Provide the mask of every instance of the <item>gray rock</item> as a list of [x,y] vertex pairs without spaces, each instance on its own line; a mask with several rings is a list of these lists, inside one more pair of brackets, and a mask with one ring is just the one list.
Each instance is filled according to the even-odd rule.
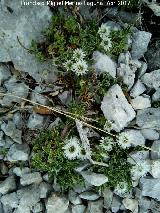
[[5,141],[3,137],[4,136],[4,132],[0,130],[0,147],[5,145]]
[[12,141],[14,140],[9,137],[10,136],[5,135],[5,148],[10,148],[15,142],[16,141]]
[[[14,3],[9,3],[9,1],[3,6],[0,7],[0,20],[5,20],[0,22],[0,27],[1,31],[0,38],[1,47],[0,52],[0,61],[5,62],[12,61],[14,65],[15,69],[23,71],[29,73],[37,81],[41,81],[45,80],[47,82],[52,82],[57,79],[55,79],[55,73],[56,67],[50,62],[46,62],[42,63],[37,61],[37,60],[33,54],[28,53],[28,51],[21,46],[17,39],[17,35],[22,44],[27,48],[30,48],[32,40],[41,41],[42,39],[42,31],[48,26],[50,19],[51,21],[52,14],[48,6],[40,6],[36,7],[33,5],[27,6],[22,6],[19,4],[19,0],[15,0]],[[13,10],[13,13],[11,13],[7,10],[7,6]],[[19,18],[17,21],[17,16]]]
[[30,208],[40,201],[40,191],[39,186],[35,185],[29,185],[31,186],[24,187],[18,190],[17,191],[17,195],[20,201],[19,202],[19,206],[24,207],[30,207]]
[[16,208],[15,211],[12,213],[23,213],[21,212],[26,213],[31,213],[30,208],[26,206],[20,206],[22,205],[18,206],[17,210]]
[[158,41],[155,41],[154,45],[150,45],[147,52],[146,53],[146,57],[148,64],[148,65],[151,71],[152,70],[160,69],[160,59],[159,61],[160,55],[160,47],[159,49],[160,44],[160,40],[156,40]]
[[132,121],[135,116],[135,112],[132,107],[127,101],[127,100],[124,95],[120,86],[116,84],[109,89],[106,95],[105,95],[101,104],[101,110],[102,110],[105,117],[107,119],[113,123],[112,125],[112,129],[113,129],[118,132],[119,132],[126,126],[127,126],[130,121]]
[[72,190],[69,190],[68,197],[69,200],[72,204],[77,205],[82,203],[82,201],[76,192]]
[[141,78],[142,82],[150,88],[158,89],[160,86],[160,69],[156,70],[155,70],[149,73],[145,73]]
[[136,123],[141,129],[152,128],[150,129],[160,130],[160,108],[148,108],[146,109],[138,110],[136,119]]
[[96,201],[89,201],[88,204],[87,213],[103,213],[103,199],[100,199]]
[[38,93],[39,92],[33,91],[31,95],[31,100],[37,103],[44,105],[49,105],[50,102],[48,98],[43,95]]
[[160,201],[160,189],[159,191],[160,185],[160,179],[143,178],[142,178],[140,180],[140,185],[142,189],[142,196],[145,196],[153,198],[159,201]]
[[12,208],[17,208],[18,206],[19,200],[17,196],[16,192],[15,192],[8,194],[4,195],[1,197],[1,201],[3,205],[8,206]]
[[0,201],[0,212],[3,213],[4,213],[2,203]]
[[12,213],[13,211],[13,209],[7,205],[8,206],[4,206],[3,204],[3,213]]
[[13,122],[16,126],[16,128],[21,129],[22,129],[23,125],[23,122],[22,117],[20,112],[16,112],[15,114],[14,112],[13,118]]
[[[29,87],[23,83],[17,83],[17,81],[15,77],[11,78],[9,80],[4,83],[4,85],[6,88],[7,89],[7,93],[15,95],[13,96],[8,96],[10,95],[4,96],[2,100],[0,100],[0,104],[3,106],[11,106],[13,102],[20,103],[24,100],[20,98],[27,98],[29,89]],[[13,97],[16,96],[18,97]]]
[[20,184],[23,186],[29,185],[35,183],[33,184],[38,184],[43,181],[42,180],[41,173],[39,172],[34,172],[32,173],[22,174],[21,178],[20,179]]
[[150,209],[151,209],[153,213],[159,213],[160,207],[160,203],[155,201],[154,199],[151,199],[151,204]]
[[13,191],[16,189],[16,182],[14,176],[9,176],[9,177],[5,179],[5,180],[0,182],[0,192],[1,194],[5,194]]
[[49,197],[46,205],[47,213],[51,213],[55,212],[59,213],[63,213],[68,209],[69,203],[69,202],[67,198],[63,196],[59,196],[54,193],[51,193],[53,194]]
[[40,198],[47,198],[49,194],[52,190],[52,188],[50,184],[43,182],[42,183],[41,182],[39,186],[40,190]]
[[124,84],[125,84],[127,85],[129,90],[130,90],[134,83],[135,79],[135,72],[129,67],[130,66],[122,63],[121,62],[120,67],[117,68],[117,75],[121,77],[122,77]]
[[128,129],[124,131],[127,135],[129,139],[129,140],[133,146],[142,145],[146,144],[145,143],[145,139],[141,133],[140,130]]
[[57,117],[54,122],[50,123],[49,127],[47,128],[50,130],[51,130],[58,126],[62,120],[60,119],[62,118]]
[[155,178],[159,178],[160,180],[160,160],[152,160],[151,163],[151,173],[154,179]]
[[160,88],[158,88],[154,94],[152,95],[152,99],[153,103],[155,101],[160,101]]
[[[141,210],[143,213],[144,212],[150,209],[151,203],[150,199],[146,198],[147,197],[142,197],[139,201],[139,206]],[[142,210],[143,210],[144,211],[142,211]]]
[[141,66],[138,70],[138,76],[139,78],[145,74],[148,67],[147,63],[146,63],[142,61],[141,62]]
[[134,109],[136,110],[143,109],[151,107],[151,102],[150,97],[138,96],[137,97],[131,100],[131,104]]
[[22,138],[21,140],[22,135],[22,131],[16,128],[15,124],[11,121],[8,121],[8,123],[2,123],[1,128],[7,136],[11,137],[13,140],[14,141],[17,143],[21,144],[22,142]]
[[147,50],[148,45],[150,41],[152,34],[148,32],[142,31],[138,31],[133,34],[133,39],[131,53],[133,59],[140,59],[144,54]]
[[11,74],[9,70],[6,66],[0,65],[0,87],[1,85],[1,84],[11,76]]
[[130,153],[128,158],[128,162],[132,163],[130,164],[135,164],[135,162],[139,162],[139,163],[145,160],[148,160],[149,158],[149,151],[134,151]]
[[109,73],[114,79],[116,75],[116,70],[117,66],[115,62],[108,56],[98,51],[95,51],[93,54],[93,58],[95,62],[95,64],[93,66],[94,69],[96,70],[97,74],[105,73]]
[[100,195],[94,192],[90,191],[85,191],[87,192],[82,192],[79,196],[80,198],[91,201],[97,200],[100,196]]
[[44,116],[34,113],[30,115],[28,120],[27,127],[31,129],[41,129],[48,125],[49,119],[49,117],[48,116]]
[[159,138],[159,133],[156,131],[152,129],[142,129],[141,132],[145,139],[150,140],[158,140]]
[[100,186],[107,182],[108,182],[108,178],[104,175],[102,174],[98,174],[88,171],[82,171],[81,174],[85,180],[89,183],[94,186]]
[[118,212],[122,203],[121,204],[121,200],[118,196],[114,195],[113,198],[111,206],[112,213],[113,212],[115,213]]
[[10,148],[8,152],[6,157],[8,161],[27,161],[29,157],[30,149],[28,145],[26,144],[13,144]]
[[151,151],[151,159],[155,160],[156,159],[160,159],[160,140],[155,140],[157,141],[154,141],[151,147],[151,149],[154,151]]
[[123,202],[123,206],[124,205],[127,210],[128,208],[131,212],[135,213],[138,213],[138,200],[129,198],[124,198],[122,202]]
[[59,98],[62,103],[63,104],[67,106],[68,106],[71,101],[72,97],[71,94],[73,93],[70,91],[65,91],[57,96],[59,97]]
[[135,98],[136,97],[142,94],[146,89],[147,88],[143,85],[145,84],[141,84],[143,83],[138,79],[138,80],[133,87],[130,92],[130,95]]
[[104,188],[102,195],[104,199],[104,208],[109,209],[111,205],[113,197],[113,192],[108,188]]
[[40,201],[39,203],[35,204],[32,208],[33,213],[40,213],[43,209],[43,205]]
[[[72,213],[85,213],[86,206],[85,206],[81,204],[82,205],[73,205],[72,208]],[[65,211],[65,213],[66,213],[66,212]]]
[[6,163],[5,165],[3,161],[1,164],[0,162],[0,170],[2,174],[2,175],[6,175],[8,172],[8,166],[7,168]]
[[21,167],[16,167],[13,169],[13,173],[17,175],[15,176],[22,177],[22,175],[29,173],[30,173],[30,168],[26,167],[20,168]]

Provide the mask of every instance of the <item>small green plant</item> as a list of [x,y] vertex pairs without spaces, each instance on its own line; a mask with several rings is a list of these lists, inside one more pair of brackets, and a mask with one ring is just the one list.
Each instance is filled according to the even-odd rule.
[[81,176],[77,173],[73,169],[78,166],[80,162],[79,160],[74,160],[70,161],[66,159],[63,153],[64,141],[61,137],[60,134],[60,129],[55,129],[51,131],[49,131],[41,132],[39,136],[33,143],[33,149],[34,155],[32,159],[32,166],[41,171],[48,172],[50,180],[55,181],[60,185],[62,191],[65,191],[71,188],[76,184],[83,184],[83,180]]
[[160,101],[155,101],[152,103],[152,107],[156,108],[160,107]]
[[0,156],[1,154],[4,158],[6,156],[8,152],[8,148],[1,148],[0,151]]

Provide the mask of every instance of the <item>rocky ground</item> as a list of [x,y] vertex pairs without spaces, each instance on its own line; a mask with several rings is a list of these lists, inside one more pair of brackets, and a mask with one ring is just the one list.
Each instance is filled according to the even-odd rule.
[[[50,92],[56,92],[56,87],[50,87],[57,79],[57,67],[50,61],[40,62],[21,45],[20,40],[26,48],[30,48],[30,43],[32,39],[37,40],[43,39],[42,30],[48,26],[54,13],[53,9],[47,6],[39,7],[32,6],[26,7],[21,7],[19,1],[1,1],[0,2],[0,92],[1,96],[0,101],[0,213],[39,213],[43,212],[52,213],[84,213],[100,213],[104,212],[109,213],[113,212],[156,213],[160,213],[160,34],[156,33],[160,31],[158,5],[149,3],[146,8],[153,19],[151,25],[148,25],[149,19],[144,20],[143,14],[120,11],[115,8],[103,10],[102,21],[106,23],[108,20],[114,27],[119,19],[123,23],[129,22],[130,23],[138,17],[138,25],[134,29],[134,33],[129,42],[130,50],[120,54],[116,62],[111,61],[108,56],[96,51],[93,56],[95,61],[94,68],[99,72],[107,72],[114,77],[117,75],[121,77],[129,89],[129,96],[128,98],[123,94],[122,89],[118,84],[112,86],[104,97],[101,105],[101,109],[105,117],[113,122],[113,128],[115,132],[125,131],[137,145],[146,145],[150,149],[143,151],[137,151],[131,154],[132,158],[138,161],[149,162],[151,167],[147,176],[141,177],[139,181],[135,182],[132,191],[125,197],[117,195],[112,189],[106,188],[102,191],[93,189],[92,185],[97,186],[102,180],[92,174],[92,179],[88,173],[82,173],[89,186],[83,187],[77,187],[64,194],[57,193],[55,185],[48,180],[48,175],[31,168],[30,161],[33,154],[31,147],[32,139],[36,138],[37,130],[51,128],[57,123],[59,118],[54,118],[50,115],[40,115],[33,110],[33,104],[38,103],[44,105],[50,105],[50,100],[43,94]],[[94,17],[98,15],[98,9],[93,9],[89,11],[87,8],[81,8],[82,15],[89,17]],[[63,104],[67,104],[69,95],[69,91],[65,91],[57,96]],[[157,30],[152,32],[154,24]],[[28,98],[32,103],[26,101]],[[9,95],[1,95],[5,93]]]

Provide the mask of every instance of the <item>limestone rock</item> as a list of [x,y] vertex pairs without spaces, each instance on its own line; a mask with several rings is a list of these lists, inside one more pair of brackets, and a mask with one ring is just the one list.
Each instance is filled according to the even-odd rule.
[[40,172],[32,172],[34,173],[30,173],[24,174],[22,175],[20,180],[20,184],[24,186],[27,185],[34,184],[32,183],[36,184],[40,184],[38,183],[42,182],[42,178]]
[[0,192],[1,194],[5,194],[15,190],[16,188],[16,182],[14,176],[9,176],[9,177],[5,179],[5,180],[0,182]]
[[8,152],[6,157],[8,161],[27,161],[29,157],[30,150],[29,146],[25,143],[26,144],[13,144],[10,148]]
[[143,109],[151,107],[151,102],[150,97],[141,96],[137,96],[137,97],[131,100],[131,104],[134,109],[136,110]]
[[133,59],[140,59],[144,54],[147,50],[148,45],[150,41],[152,34],[148,32],[142,31],[138,31],[133,34],[133,39],[131,53]]
[[101,104],[101,110],[102,110],[105,117],[107,119],[113,123],[112,128],[113,129],[118,132],[119,132],[126,126],[127,126],[129,122],[133,120],[135,116],[135,112],[132,107],[128,102],[124,95],[120,86],[116,84],[109,89],[106,95],[105,95]]
[[145,73],[141,78],[142,82],[147,86],[150,88],[158,89],[160,86],[160,69],[156,70],[155,70],[149,73]]
[[116,75],[116,68],[117,66],[115,62],[108,56],[98,51],[95,51],[93,54],[93,58],[95,62],[95,65],[94,63],[93,67],[96,71],[98,74],[103,73],[109,73],[114,79]]
[[146,89],[146,88],[143,83],[139,80],[138,80],[133,87],[130,92],[130,95],[135,98],[136,97],[142,94]]

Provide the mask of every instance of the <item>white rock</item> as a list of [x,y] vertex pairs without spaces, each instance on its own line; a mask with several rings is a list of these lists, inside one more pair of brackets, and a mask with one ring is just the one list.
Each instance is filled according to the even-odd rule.
[[145,129],[149,128],[157,130],[160,130],[160,108],[148,108],[146,109],[138,110],[136,118],[136,123],[141,129]]
[[133,87],[130,92],[130,94],[132,97],[136,97],[142,94],[146,89],[146,88],[142,82],[138,79],[138,80]]
[[93,58],[95,62],[95,65],[94,63],[93,67],[96,71],[98,74],[103,73],[109,73],[114,79],[116,75],[116,68],[117,66],[115,62],[108,56],[98,51],[95,51],[93,54]]
[[17,175],[15,176],[17,176],[21,177],[23,174],[30,173],[30,168],[26,167],[25,167],[21,169],[20,167],[16,167],[13,169],[13,173]]
[[113,197],[113,193],[110,189],[106,187],[106,189],[105,187],[102,193],[102,195],[104,199],[104,207],[107,209],[109,209],[111,205]]
[[147,108],[151,107],[151,102],[150,98],[141,96],[137,96],[137,97],[131,100],[131,104],[132,106],[135,110]]
[[128,102],[124,95],[120,86],[116,84],[109,89],[106,95],[105,95],[101,104],[101,110],[102,110],[105,117],[107,119],[113,123],[113,125],[112,126],[115,131],[119,132],[126,126],[127,126],[130,121],[132,121],[135,116],[135,112],[132,107]]
[[138,201],[135,199],[128,198],[124,198],[122,202],[123,202],[123,203],[126,208],[127,210],[128,208],[131,212],[135,213],[138,213]]
[[19,161],[17,160],[23,161],[27,161],[29,157],[30,149],[28,145],[29,144],[24,143],[26,144],[13,144],[10,148],[8,152],[6,157],[8,161]]
[[142,196],[145,196],[153,198],[159,201],[160,201],[160,179],[143,178],[142,178],[140,179],[140,183],[142,190]]
[[158,89],[160,86],[160,69],[156,70],[155,70],[149,73],[145,73],[141,78],[142,82],[150,88]]
[[103,199],[100,199],[96,201],[89,201],[88,204],[87,212],[85,213],[95,213],[93,212],[98,213],[103,213]]
[[31,173],[23,174],[22,175],[20,179],[20,184],[23,186],[33,184],[33,183],[38,184],[41,182],[42,182],[42,180],[41,173],[39,172],[35,172]]
[[45,127],[49,121],[48,116],[39,115],[39,114],[34,113],[30,115],[28,120],[27,127],[31,129],[41,129]]
[[141,66],[138,71],[138,76],[139,78],[144,75],[146,71],[148,66],[147,63],[146,63],[142,61],[141,62]]
[[40,190],[40,198],[47,198],[48,194],[52,191],[52,189],[51,185],[45,182],[42,182],[42,184],[41,182],[39,186]]
[[114,195],[113,198],[111,206],[112,213],[113,212],[115,213],[118,212],[122,203],[121,204],[121,200],[118,196]]
[[5,180],[0,182],[0,192],[1,194],[5,194],[15,190],[16,188],[16,182],[14,176],[9,176],[9,177],[5,179]]
[[82,170],[81,174],[86,181],[92,185],[96,186],[100,186],[107,182],[108,182],[108,178],[104,175],[103,174],[99,174],[88,171],[84,171],[84,173]]
[[141,131],[142,135],[146,138],[144,139],[151,140],[158,140],[159,138],[159,133],[156,131],[152,129],[142,129]]
[[151,173],[154,178],[160,178],[160,160],[155,160],[151,161]]
[[144,145],[145,143],[145,139],[141,133],[140,130],[129,129],[124,131],[126,133],[129,140],[133,146]]
[[79,196],[80,198],[91,201],[97,200],[100,196],[100,195],[94,192],[90,191],[85,191],[87,192],[82,192]]
[[72,213],[84,213],[86,208],[86,206],[84,205],[73,205],[72,208]]
[[82,203],[82,201],[78,195],[77,193],[72,190],[69,190],[68,197],[69,200],[72,204],[77,205]]
[[18,206],[19,200],[17,196],[16,192],[12,192],[14,193],[7,194],[2,196],[1,199],[0,199],[4,206],[5,205],[6,207],[6,205],[12,208],[17,208]]
[[152,96],[152,101],[160,101],[160,88],[158,88],[154,94]]
[[68,208],[69,204],[69,200],[65,199],[67,198],[63,196],[58,196],[54,193],[52,193],[50,197],[49,197],[46,205],[47,213],[51,213],[55,212],[60,213],[64,213]]
[[151,151],[151,159],[155,160],[156,159],[160,159],[160,140],[155,140],[157,141],[154,141],[151,147],[151,149],[154,151]]
[[140,59],[144,54],[147,50],[148,45],[152,35],[151,33],[143,31],[138,31],[133,34],[133,39],[131,53],[133,59]]
[[130,164],[135,164],[135,162],[141,163],[141,162],[149,159],[149,151],[134,151],[130,153],[128,157],[128,162],[132,163]]

